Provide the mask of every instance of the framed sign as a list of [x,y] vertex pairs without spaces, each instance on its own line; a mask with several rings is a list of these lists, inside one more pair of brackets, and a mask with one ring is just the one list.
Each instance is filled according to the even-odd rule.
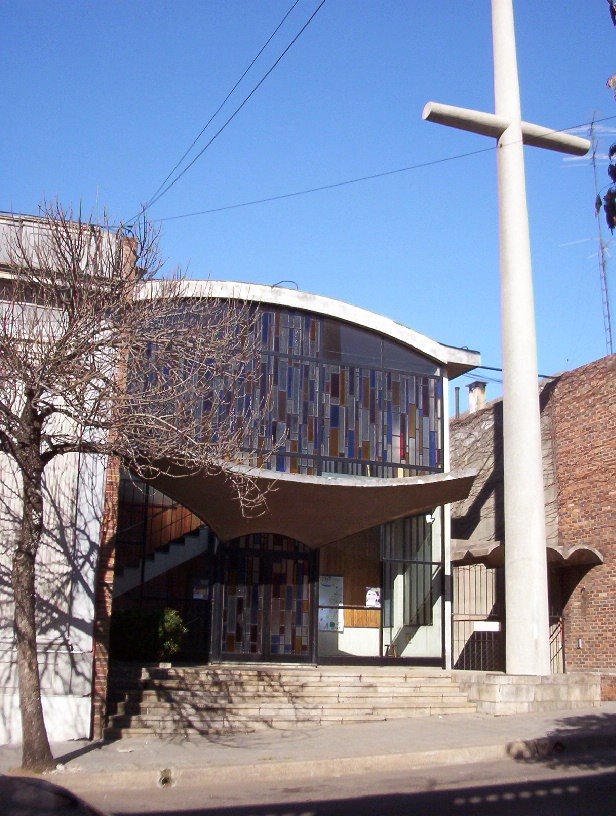
[[210,600],[210,592],[209,581],[206,579],[198,579],[193,586],[193,600]]
[[501,625],[499,621],[475,621],[473,624],[473,631],[478,632],[497,632],[501,630]]
[[344,614],[342,610],[344,581],[343,576],[322,575],[319,579],[319,598],[318,625],[319,631],[327,631],[342,632],[344,629]]

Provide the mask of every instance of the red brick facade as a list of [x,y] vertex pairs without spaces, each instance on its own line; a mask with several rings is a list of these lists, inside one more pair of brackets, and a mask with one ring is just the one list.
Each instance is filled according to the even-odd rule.
[[[566,671],[592,671],[601,673],[603,699],[616,699],[616,356],[612,355],[561,375],[544,385],[540,394],[543,459],[551,612],[555,616],[563,613],[564,663]],[[452,541],[456,563],[484,562],[491,566],[502,563],[506,541],[503,516],[502,401],[497,399],[481,410],[452,421],[450,428],[452,469],[474,467],[478,475],[468,500],[452,504]],[[590,548],[601,554],[604,563],[599,563]]]
[[91,738],[96,739],[102,738],[105,725],[108,672],[109,631],[112,607],[115,558],[115,543],[118,515],[118,496],[120,469],[119,460],[109,460],[106,475],[104,510],[100,544],[99,560],[95,588],[95,612],[93,642],[93,689]]
[[[616,356],[612,356],[563,374],[556,382],[548,407],[550,413],[555,472],[558,495],[558,543],[567,547],[583,545],[595,548],[603,555],[604,564],[589,569],[578,567],[565,570],[563,576],[566,666],[568,670],[598,670],[616,673]],[[604,680],[604,693],[616,698],[616,677]]]

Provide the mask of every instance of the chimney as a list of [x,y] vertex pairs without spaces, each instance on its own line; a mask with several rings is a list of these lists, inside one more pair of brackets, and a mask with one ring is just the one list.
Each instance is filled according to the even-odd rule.
[[473,413],[485,407],[486,401],[486,382],[477,380],[468,385],[469,393],[469,412]]

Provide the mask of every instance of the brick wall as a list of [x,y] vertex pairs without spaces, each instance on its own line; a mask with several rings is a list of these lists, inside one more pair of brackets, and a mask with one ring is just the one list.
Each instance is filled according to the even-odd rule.
[[[477,475],[468,498],[452,504],[452,543],[456,552],[480,548],[485,553],[490,547],[503,543],[505,539],[504,520],[503,433],[503,410],[502,399],[497,399],[474,413],[467,413],[450,422],[451,469],[455,471],[469,468],[477,471]],[[551,439],[551,426],[548,406],[552,395],[553,384],[540,386],[542,457],[544,489],[545,494],[546,540],[549,546],[558,544],[557,509],[557,495]],[[503,552],[498,563],[502,564]]]
[[92,712],[92,739],[101,739],[105,725],[108,678],[109,629],[112,607],[115,558],[115,544],[118,516],[118,497],[120,470],[119,460],[111,459],[108,464],[106,475],[105,498],[98,567],[95,588],[95,613],[93,639],[93,689]]
[[[556,382],[549,405],[558,497],[558,535],[560,544],[569,547],[584,545],[598,549],[604,557],[604,564],[590,568],[569,568],[563,572],[566,665],[568,670],[615,671],[616,665],[616,356],[611,356],[564,374]],[[604,682],[604,694],[616,699],[616,676]]]
[[[616,355],[563,374],[544,387],[540,393],[544,480],[546,495],[546,542],[563,550],[580,546],[596,548],[602,555],[605,563],[597,566],[575,565],[575,556],[563,567],[556,557],[551,566],[550,603],[564,609],[564,645],[567,671],[595,671],[602,674],[602,692],[604,699],[616,699]],[[451,423],[451,468],[476,467],[478,475],[469,498],[452,506],[452,542],[455,551],[488,552],[490,547],[502,541],[502,402],[498,399],[481,411],[463,416]]]

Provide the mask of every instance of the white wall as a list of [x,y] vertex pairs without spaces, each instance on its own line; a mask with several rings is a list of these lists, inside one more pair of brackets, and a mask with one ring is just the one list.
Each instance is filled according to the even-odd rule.
[[[53,460],[45,471],[45,536],[37,557],[37,612],[38,650],[44,712],[50,741],[89,737],[92,678],[92,642],[94,611],[94,592],[104,488],[104,461],[98,457],[69,454]],[[11,584],[11,559],[16,526],[20,517],[19,482],[8,458],[0,455],[0,743],[20,742],[21,734],[13,633],[13,608]]]
[[322,657],[345,656],[343,655],[378,657],[380,646],[379,628],[363,627],[345,627],[342,632],[318,631],[318,656]]

